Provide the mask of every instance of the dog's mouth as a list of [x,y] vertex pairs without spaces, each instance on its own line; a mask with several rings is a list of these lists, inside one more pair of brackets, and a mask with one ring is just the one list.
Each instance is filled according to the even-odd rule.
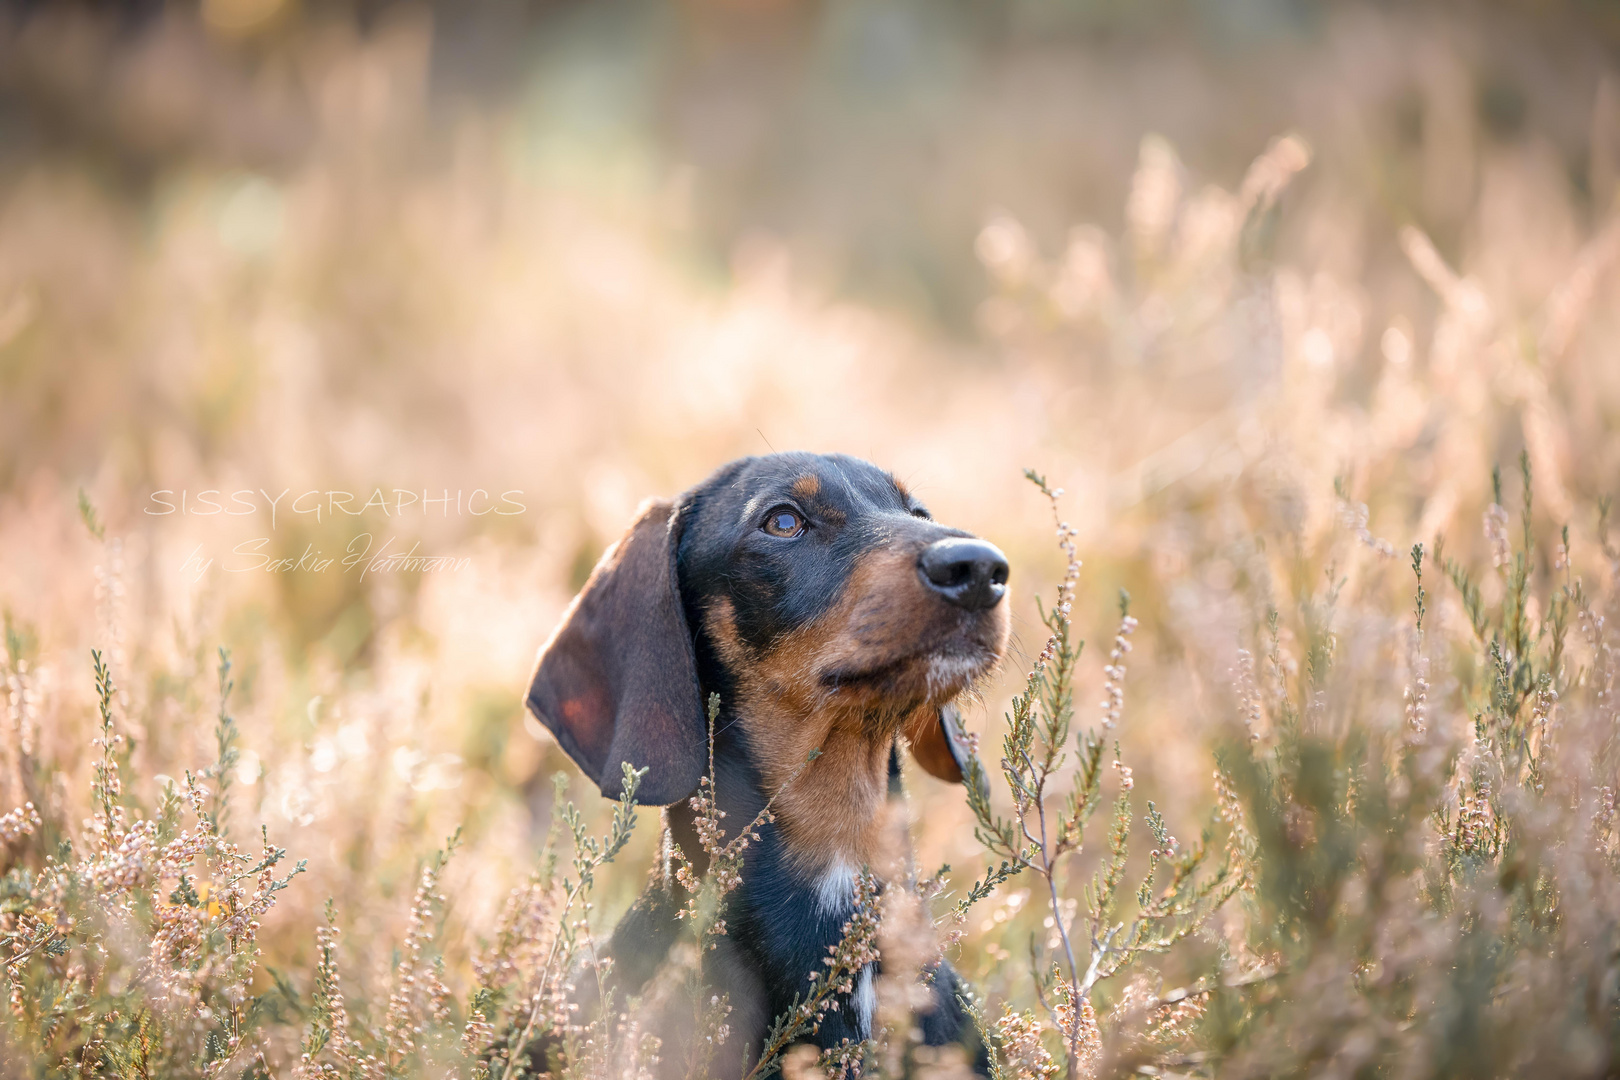
[[934,703],[942,703],[956,696],[994,669],[1001,659],[1000,652],[987,646],[965,647],[955,644],[950,646],[921,649],[869,666],[836,668],[821,673],[819,680],[822,687],[830,692],[849,691],[874,692],[881,696],[914,699],[920,696]]
[[924,704],[944,705],[996,668],[1005,652],[1006,628],[1005,607],[969,615],[941,603],[918,606],[884,604],[880,593],[876,602],[860,608],[851,628],[815,677],[825,692],[857,698],[869,706],[911,708]]

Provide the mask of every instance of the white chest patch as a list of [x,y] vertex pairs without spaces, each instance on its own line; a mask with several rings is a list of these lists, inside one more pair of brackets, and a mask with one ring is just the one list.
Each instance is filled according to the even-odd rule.
[[857,982],[853,996],[853,1005],[857,1023],[857,1033],[861,1039],[871,1038],[872,1026],[876,1004],[872,965],[867,965],[862,971]]
[[855,867],[840,856],[832,862],[815,883],[815,887],[818,903],[824,913],[842,912],[853,904]]

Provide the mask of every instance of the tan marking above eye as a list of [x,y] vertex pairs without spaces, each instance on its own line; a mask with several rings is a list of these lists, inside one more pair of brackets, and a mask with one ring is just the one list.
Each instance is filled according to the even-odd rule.
[[791,493],[797,498],[806,500],[813,499],[819,494],[821,485],[819,477],[813,474],[806,474],[797,478],[790,489]]
[[770,510],[762,527],[767,534],[782,538],[797,537],[805,531],[805,520],[799,512],[788,506],[780,506]]

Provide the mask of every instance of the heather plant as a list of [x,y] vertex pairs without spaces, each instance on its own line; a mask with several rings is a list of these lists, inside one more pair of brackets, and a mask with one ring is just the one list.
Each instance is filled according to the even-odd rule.
[[[1030,475],[1051,506],[1066,569],[1041,618],[1050,635],[1008,712],[999,773],[1006,802],[976,753],[969,756],[966,793],[991,868],[930,918],[930,902],[948,890],[949,868],[922,883],[860,875],[854,916],[797,1004],[773,1024],[751,1077],[951,1074],[912,1044],[896,971],[873,1040],[808,1058],[793,1050],[874,960],[916,976],[958,942],[968,912],[1030,876],[1038,885],[1047,933],[1030,935],[1026,993],[966,991],[997,1078],[1181,1075],[1301,1075],[1326,1062],[1428,1075],[1587,1074],[1614,1053],[1616,961],[1617,920],[1612,631],[1617,550],[1600,504],[1587,559],[1608,582],[1589,588],[1576,531],[1562,524],[1550,558],[1539,559],[1532,467],[1522,457],[1518,539],[1509,534],[1498,475],[1482,523],[1488,573],[1447,555],[1444,540],[1411,548],[1408,619],[1377,626],[1380,655],[1400,658],[1409,678],[1397,698],[1363,694],[1370,672],[1348,667],[1339,621],[1350,572],[1339,569],[1333,536],[1288,558],[1324,567],[1315,589],[1302,565],[1266,594],[1292,603],[1269,607],[1228,674],[1229,725],[1214,760],[1215,823],[1185,846],[1152,801],[1139,823],[1153,847],[1132,862],[1134,772],[1104,740],[1124,725],[1125,663],[1137,625],[1124,593],[1094,726],[1074,724],[1079,644],[1071,635],[1080,558],[1053,487]],[[511,892],[489,941],[467,959],[472,978],[457,975],[444,941],[444,875],[460,836],[420,868],[384,997],[353,1003],[345,989],[338,911],[329,902],[308,976],[260,965],[259,923],[303,867],[277,875],[287,853],[263,838],[256,858],[230,841],[232,784],[241,759],[230,656],[219,652],[213,763],[163,789],[155,813],[145,814],[124,787],[132,750],[118,727],[118,691],[105,657],[93,654],[97,733],[84,828],[48,821],[31,801],[0,818],[12,865],[4,880],[10,1041],[44,1073],[131,1076],[275,1074],[347,1078],[667,1075],[658,1040],[641,1025],[638,1003],[614,1001],[592,919],[598,876],[625,851],[637,823],[634,769],[605,834],[598,839],[557,778],[553,819],[530,878]],[[743,829],[726,829],[708,777],[692,800],[702,856],[671,851],[689,931],[670,966],[693,1003],[697,1041],[684,1075],[706,1076],[725,1033],[728,1002],[701,986],[701,957],[724,932],[724,900],[748,871],[746,853],[770,807]],[[1155,984],[1155,960],[1203,939],[1201,973],[1173,990]],[[1374,560],[1371,577],[1394,567],[1354,514],[1345,530]],[[1083,863],[1106,784],[1115,790],[1099,852]],[[6,642],[12,678],[27,672],[24,635],[13,627]],[[284,1061],[288,1033],[299,1032],[297,1060]]]
[[[277,876],[287,851],[273,845],[263,829],[256,853],[232,841],[226,831],[228,802],[222,783],[211,793],[204,778],[223,775],[231,760],[230,659],[220,651],[217,739],[222,758],[206,771],[165,787],[154,813],[147,814],[126,795],[122,774],[128,764],[128,743],[116,720],[114,675],[100,651],[92,654],[99,722],[90,798],[92,815],[79,830],[54,820],[49,827],[31,802],[3,818],[9,861],[0,913],[9,993],[11,1044],[24,1050],[37,1074],[200,1077],[238,1074],[264,1062],[263,1030],[277,1019],[276,1002],[252,991],[261,956],[257,938],[261,920],[304,866]],[[49,848],[38,841],[48,834],[60,838]]]
[[[1085,850],[1085,829],[1103,803],[1105,737],[1122,719],[1124,666],[1136,620],[1129,613],[1129,596],[1120,591],[1120,623],[1107,664],[1099,724],[1074,730],[1075,666],[1083,643],[1071,639],[1071,614],[1081,565],[1068,523],[1059,514],[1059,496],[1040,475],[1026,474],[1050,502],[1066,567],[1052,604],[1039,613],[1050,635],[1008,713],[1000,766],[1012,798],[1013,814],[1004,817],[992,804],[986,770],[976,754],[970,755],[965,783],[980,843],[999,860],[956,907],[959,915],[996,886],[1026,871],[1040,880],[1051,932],[1042,950],[1031,937],[1030,954],[1034,990],[1045,1018],[1008,1010],[988,1032],[996,1076],[1094,1076],[1103,1062],[1102,1036],[1093,997],[1099,983],[1129,970],[1144,958],[1163,953],[1200,928],[1245,883],[1239,848],[1230,842],[1212,867],[1207,835],[1184,849],[1150,800],[1145,821],[1154,842],[1126,918],[1122,918],[1121,889],[1129,863],[1134,777],[1115,744],[1112,768],[1119,778],[1099,859],[1087,885],[1078,888],[1069,867]],[[1048,1021],[1061,1046],[1062,1071],[1042,1045],[1041,1030]],[[1175,1023],[1184,1024],[1201,994],[1179,997]],[[1169,1039],[1168,1014],[1154,1015],[1155,1038]],[[1087,910],[1081,920],[1075,893],[1081,893]],[[1159,1003],[1129,1002],[1126,1012]]]
[[641,1076],[636,1067],[656,1061],[656,1045],[618,1013],[604,988],[595,1015],[581,1018],[572,981],[587,965],[597,987],[603,987],[611,961],[598,956],[589,917],[597,874],[623,851],[637,825],[634,795],[645,772],[626,767],[622,798],[603,837],[595,838],[581,812],[560,798],[564,785],[557,783],[559,812],[553,823],[569,831],[572,873],[558,876],[560,829],[553,827],[541,852],[539,867],[507,896],[492,938],[471,958],[472,980],[464,1001],[447,985],[444,954],[437,941],[442,927],[442,874],[460,841],[459,832],[421,868],[403,939],[395,951],[392,982],[381,1026],[353,1014],[344,996],[337,946],[340,932],[332,904],[328,901],[325,925],[316,930],[317,962],[296,1076],[364,1080],[427,1075],[453,1075],[485,1079],[535,1075],[559,1069],[566,1076]]
[[[701,958],[716,947],[716,939],[727,934],[723,914],[726,898],[741,884],[747,848],[760,840],[759,826],[774,820],[775,801],[821,753],[814,749],[752,820],[728,837],[716,796],[713,752],[716,725],[721,703],[718,694],[710,694],[707,714],[709,767],[690,803],[701,853],[690,856],[677,844],[671,845],[676,880],[688,897],[677,917],[687,923],[692,941],[684,951],[686,990],[694,1005],[696,1039],[685,1072],[690,1079],[705,1076],[713,1065],[715,1049],[727,1039],[726,1019],[731,1007],[727,995],[711,992],[701,982]],[[849,996],[862,969],[877,958],[877,882],[869,869],[856,877],[854,888],[854,909],[822,968],[809,973],[808,985],[769,1027],[745,1080],[762,1080],[780,1071],[784,1054],[798,1040],[814,1032],[829,1010],[839,1008],[839,996]]]
[[[827,291],[790,242],[749,235],[728,267],[686,248],[688,174],[571,187],[523,156],[535,142],[496,116],[413,126],[433,34],[416,22],[323,42],[307,67],[312,142],[286,165],[151,164],[138,200],[65,159],[0,177],[0,401],[9,456],[0,465],[0,948],[9,994],[0,1076],[712,1076],[731,1006],[698,978],[751,847],[705,786],[695,797],[701,851],[667,853],[693,904],[655,990],[689,998],[693,1054],[676,1062],[642,1022],[649,1002],[612,998],[600,941],[663,858],[642,810],[597,799],[545,737],[525,734],[517,686],[579,579],[644,494],[672,492],[723,460],[775,443],[849,448],[916,480],[942,519],[964,522],[1009,552],[1017,661],[964,705],[964,741],[990,747],[964,789],[909,775],[903,812],[920,863],[978,873],[873,867],[844,938],[772,1033],[755,1075],[960,1078],[966,1059],[916,1043],[916,985],[943,956],[960,972],[998,1077],[1606,1077],[1620,1060],[1620,880],[1615,689],[1620,546],[1612,532],[1620,216],[1614,210],[1614,78],[1565,90],[1556,147],[1533,107],[1516,135],[1471,115],[1473,53],[1415,15],[1349,5],[1301,113],[1246,120],[1301,134],[1239,142],[1147,136],[1122,168],[1119,227],[1068,220],[1011,192],[970,243],[945,228],[976,298],[949,337]],[[353,524],[473,557],[458,574],[233,574],[180,563],[264,534],[277,557],[342,550]],[[297,516],[288,505],[303,489],[364,489],[400,485],[522,487],[527,517]],[[1011,84],[979,113],[1009,134],[1033,123],[1066,190],[1117,155],[1117,133],[1171,122],[1129,110],[1057,147],[1042,109],[996,112]],[[821,1054],[802,1041],[876,955],[874,1038]],[[147,516],[156,488],[233,488],[263,487],[251,517]],[[1054,557],[1047,508],[1011,479],[1031,460],[1068,489]],[[999,142],[967,184],[975,207],[1009,156]],[[295,98],[275,60],[248,94]],[[166,62],[132,66],[131,79],[179,72]],[[1200,64],[1157,53],[1178,79]]]
[[[1425,548],[1412,548],[1413,600],[1410,628],[1392,633],[1387,654],[1408,656],[1403,715],[1359,714],[1345,683],[1368,675],[1338,671],[1338,633],[1330,617],[1337,580],[1298,599],[1304,664],[1290,665],[1275,609],[1267,621],[1273,692],[1258,708],[1271,726],[1265,740],[1230,740],[1220,757],[1230,794],[1241,800],[1253,833],[1255,892],[1247,918],[1248,946],[1274,969],[1262,987],[1220,991],[1206,1031],[1223,1076],[1306,1075],[1328,1065],[1346,1075],[1597,1075],[1620,1046],[1615,849],[1612,801],[1616,732],[1609,704],[1613,557],[1599,508],[1597,559],[1611,583],[1597,596],[1574,570],[1569,526],[1560,526],[1555,558],[1537,563],[1531,469],[1524,458],[1520,541],[1509,540],[1498,477],[1483,522],[1493,581],[1434,550],[1451,584],[1459,633],[1447,640],[1434,632],[1434,597],[1424,584]],[[1585,656],[1571,649],[1572,614],[1585,630]],[[1449,673],[1446,694],[1429,685],[1435,665]]]

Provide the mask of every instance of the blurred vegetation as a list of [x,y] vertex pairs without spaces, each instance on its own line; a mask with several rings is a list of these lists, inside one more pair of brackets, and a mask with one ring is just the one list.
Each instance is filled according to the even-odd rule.
[[[1129,665],[1094,645],[1075,659],[1072,731],[1120,758],[1083,789],[1114,804],[1127,777],[1153,813],[1031,880],[1014,876],[959,910],[986,867],[972,824],[1021,811],[1005,786],[980,807],[923,775],[908,777],[918,866],[954,865],[925,919],[974,989],[1010,1076],[1048,1076],[1069,1057],[1095,1075],[1608,1076],[1616,1061],[1613,658],[1618,555],[1607,504],[1619,475],[1620,25],[1606,3],[1079,3],[298,4],[292,0],[205,0],[204,4],[12,4],[0,12],[0,602],[5,629],[0,815],[14,1012],[8,1068],[42,1076],[92,1045],[145,1046],[135,969],[163,918],[187,927],[184,989],[230,1016],[166,1014],[165,1076],[232,1059],[283,1076],[315,1039],[330,1054],[389,1047],[389,1010],[424,1017],[437,1042],[393,1050],[395,1073],[501,1039],[496,983],[535,976],[533,947],[556,940],[540,844],[567,864],[560,806],[574,799],[580,838],[613,836],[601,802],[518,706],[529,664],[585,572],[645,496],[680,491],[729,458],[776,447],[851,451],[896,470],[941,519],[995,539],[1014,563],[1015,655],[968,720],[988,749],[1038,731],[1026,675],[1049,632],[1033,602],[1069,579],[1044,506],[1017,478],[1032,465],[1058,486],[1076,554],[1072,640],[1112,641],[1123,587],[1139,622]],[[1063,1002],[1049,967],[1059,918],[1085,939],[1084,888],[1116,852],[1129,882],[1214,815],[1209,853],[1244,869],[1245,889],[1174,944]],[[603,933],[638,890],[655,841],[645,822],[597,878],[591,931]],[[441,571],[344,569],[355,543],[454,559]],[[197,850],[172,848],[182,818],[195,836],[227,776],[232,814]],[[98,909],[110,855],[136,828],[156,830]],[[1052,792],[1081,790],[1082,743],[1052,776]],[[474,515],[473,491],[517,498],[521,513]],[[224,923],[250,910],[254,956],[234,951]],[[337,986],[354,1011],[353,1046],[332,1025]],[[200,888],[286,854],[211,901]],[[214,515],[199,501],[241,491],[248,510]],[[406,988],[391,959],[411,941],[419,952]],[[72,909],[106,952],[52,920]],[[108,1026],[51,1026],[94,1005]],[[89,1072],[144,1067],[108,1052]],[[236,685],[222,708],[219,646]]]

